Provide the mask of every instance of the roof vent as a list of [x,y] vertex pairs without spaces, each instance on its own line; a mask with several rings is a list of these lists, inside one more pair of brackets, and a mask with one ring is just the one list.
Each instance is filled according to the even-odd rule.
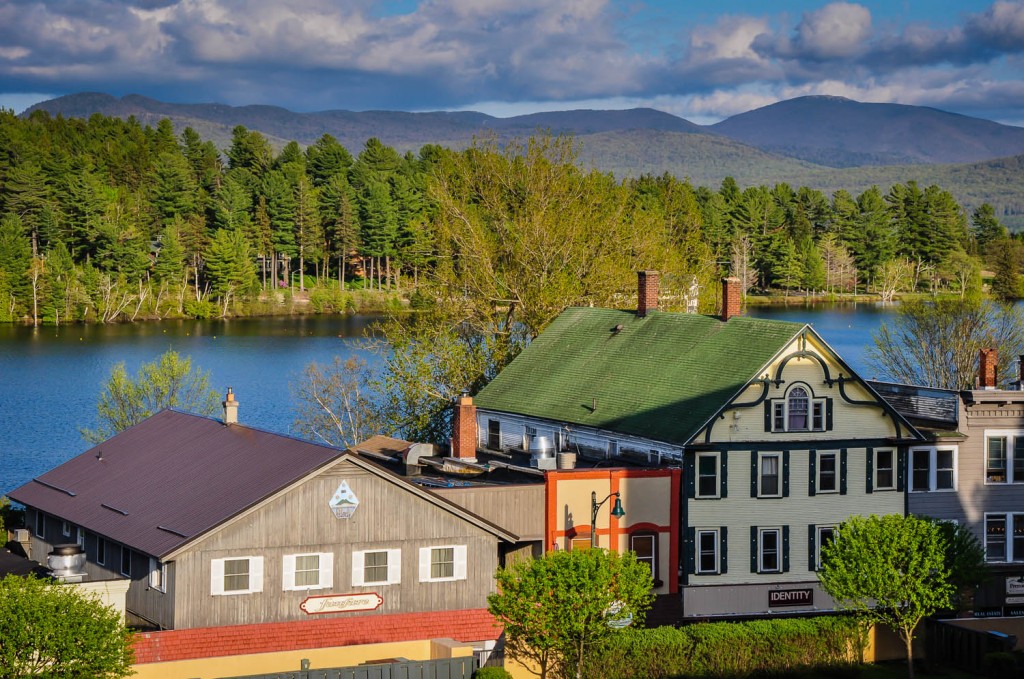
[[531,468],[544,470],[555,469],[557,465],[554,448],[551,436],[539,435],[531,438],[529,446]]
[[52,551],[47,556],[47,567],[51,570],[54,577],[63,582],[81,582],[86,576],[84,568],[86,561],[86,555],[82,546],[76,543],[55,545]]

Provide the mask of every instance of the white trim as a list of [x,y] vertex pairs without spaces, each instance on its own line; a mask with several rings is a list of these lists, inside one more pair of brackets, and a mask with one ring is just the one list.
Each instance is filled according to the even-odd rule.
[[[1017,450],[1017,439],[1024,437],[1024,431],[1009,429],[985,429],[983,443],[983,467],[982,472],[984,485],[999,486],[1006,486],[1024,483],[1024,478],[1019,479],[1015,478],[1014,469],[1014,460]],[[990,438],[1006,438],[1006,444],[1006,481],[990,481],[988,477],[988,457],[989,451],[988,442]],[[1024,449],[1020,452],[1024,455]]]
[[[720,531],[718,528],[710,529],[699,529],[695,529],[694,562],[694,573],[697,575],[710,575],[719,574],[721,569],[720,554]],[[714,556],[714,566],[713,570],[703,570],[701,567],[701,535],[709,534],[713,536]]]
[[[695,454],[694,469],[695,482],[694,497],[697,499],[711,499],[720,498],[721,494],[721,456],[719,451],[709,452],[699,452]],[[701,474],[700,473],[700,464],[701,458],[714,458],[715,481],[713,494],[701,494],[700,489]]]
[[[833,450],[819,451],[815,454],[817,455],[816,466],[816,477],[815,494],[834,494],[840,492],[841,484],[841,471],[840,467],[841,463],[839,451]],[[833,470],[833,487],[827,490],[822,488],[822,461],[825,456],[829,456],[833,458],[834,463]]]
[[[108,544],[105,538],[97,534],[95,535],[96,541],[96,563],[99,565],[106,565],[108,548]],[[102,559],[101,556],[101,546],[102,548]]]
[[[126,577],[131,577],[132,563],[132,550],[124,545],[121,545],[121,549],[119,569],[120,574]],[[125,567],[125,561],[127,555],[127,561],[128,567],[126,571]]]
[[837,528],[835,525],[815,525],[815,550],[816,556],[815,558],[816,570],[822,570],[821,549],[823,543],[822,536],[822,531],[830,531],[834,538],[836,534]]
[[85,551],[86,538],[86,534],[84,528],[80,527],[76,527],[76,543]]
[[[924,492],[956,492],[958,488],[958,445],[946,445],[934,446],[914,446],[909,449],[907,457],[907,482],[906,486],[907,492],[919,493]],[[952,451],[952,488],[937,488],[938,471],[937,466],[938,452]],[[928,487],[924,489],[914,489],[914,460],[917,452],[928,452],[929,456],[928,475],[929,473]]]
[[[758,528],[757,560],[758,564],[758,573],[783,573],[783,552],[784,548],[783,541],[783,531],[781,527],[772,527],[768,528]],[[776,548],[775,553],[777,564],[776,568],[771,569],[767,569],[764,564],[764,535],[768,533],[774,533],[776,536]]]
[[[1024,517],[1024,512],[985,512],[983,518],[982,528],[983,534],[983,545],[985,552],[985,563],[1024,563],[1024,554],[1018,555],[1014,553],[1014,534],[1013,525],[1014,517]],[[988,536],[987,525],[990,517],[1004,519],[1004,549],[1005,557],[1001,559],[990,559],[988,555]]]
[[61,526],[61,530],[62,536],[67,537],[71,537],[72,534],[71,525],[68,521],[62,519]]
[[[236,595],[263,592],[263,556],[238,556],[236,557],[226,557],[218,559],[211,559],[211,595]],[[240,561],[242,560],[248,561],[248,571],[249,585],[247,589],[231,590],[226,590],[224,586],[225,580],[224,566],[226,561]]]
[[[771,420],[771,431],[781,433],[808,433],[823,432],[828,430],[827,421],[827,411],[826,398],[815,396],[813,390],[806,382],[795,382],[786,388],[782,395],[773,399],[769,399]],[[802,389],[807,397],[806,427],[797,429],[789,427],[789,404],[791,392],[798,388]],[[814,427],[814,412],[816,407],[820,409],[821,421],[821,428]],[[781,417],[781,427],[778,425]]]
[[[302,591],[329,588],[333,586],[333,553],[302,553],[284,555],[282,561],[282,586],[284,591]],[[297,559],[301,557],[307,557],[316,556],[318,560],[317,565],[317,583],[312,585],[296,585]]]
[[[467,547],[463,545],[439,545],[419,549],[419,582],[439,582],[465,580],[467,576]],[[453,577],[431,577],[432,554],[434,550],[453,549]]]
[[45,515],[41,510],[35,509],[34,533],[36,537],[45,538]]
[[149,557],[149,584],[152,589],[161,592],[166,592],[166,564],[153,557]]
[[[351,578],[352,586],[382,586],[401,583],[401,549],[368,549],[352,552],[352,574]],[[365,554],[382,553],[386,553],[386,564],[387,572],[386,579],[382,581],[366,581],[365,576]]]
[[[761,452],[759,450],[757,461],[757,498],[780,498],[783,496],[784,474],[783,463],[784,465],[784,456],[782,452],[773,451]],[[768,494],[763,491],[763,487],[762,460],[767,457],[774,457],[778,459],[777,476],[777,492],[772,494]]]
[[[872,483],[872,492],[878,491],[896,490],[898,470],[898,454],[896,448],[881,448],[873,450]],[[879,453],[890,452],[890,463],[889,470],[891,474],[891,485],[882,486],[878,483],[879,463]]]

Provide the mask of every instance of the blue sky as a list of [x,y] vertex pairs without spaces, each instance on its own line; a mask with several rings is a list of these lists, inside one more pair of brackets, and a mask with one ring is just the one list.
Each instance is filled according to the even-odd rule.
[[654,107],[702,124],[792,97],[822,93],[866,101],[924,105],[1024,126],[1024,0],[906,0],[847,2],[708,0],[19,0],[0,0],[0,105],[19,111],[36,101],[86,90],[119,95],[134,93],[179,103],[272,104],[299,111],[334,109],[477,110],[501,116],[553,109]]

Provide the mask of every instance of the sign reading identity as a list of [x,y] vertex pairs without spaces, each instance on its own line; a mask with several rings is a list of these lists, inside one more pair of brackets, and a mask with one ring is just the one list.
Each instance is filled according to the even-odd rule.
[[805,589],[770,590],[768,602],[769,608],[791,607],[798,606],[809,606],[813,605],[813,588],[804,588]]
[[380,595],[374,592],[367,593],[332,595],[314,596],[308,597],[300,603],[300,609],[310,615],[314,614],[373,611],[380,607],[384,600]]
[[329,505],[336,518],[341,519],[348,519],[352,517],[358,507],[359,503],[358,499],[350,488],[346,481],[342,481],[330,501]]

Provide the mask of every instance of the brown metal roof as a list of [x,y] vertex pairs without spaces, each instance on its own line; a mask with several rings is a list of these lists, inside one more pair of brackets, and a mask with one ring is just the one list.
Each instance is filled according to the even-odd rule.
[[161,557],[258,502],[341,456],[344,451],[273,433],[167,409],[121,433],[9,493],[13,500],[66,520],[146,554]]

